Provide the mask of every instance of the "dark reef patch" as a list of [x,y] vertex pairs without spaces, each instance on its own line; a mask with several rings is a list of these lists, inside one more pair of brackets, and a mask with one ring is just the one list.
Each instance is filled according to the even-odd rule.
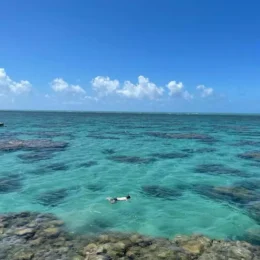
[[52,163],[54,164],[50,164],[44,165],[34,170],[29,172],[29,173],[37,175],[48,174],[50,174],[57,171],[66,171],[70,169],[70,167],[64,163]]
[[260,146],[260,141],[245,140],[241,141],[240,141],[236,143],[232,144],[232,146],[239,146],[237,147],[242,146]]
[[92,166],[98,165],[98,162],[94,161],[86,161],[88,162],[81,163],[78,165],[79,167],[88,168]]
[[53,153],[52,153],[48,151],[39,151],[37,152],[33,152],[21,154],[17,156],[20,159],[25,163],[32,163],[44,160],[52,159],[54,157]]
[[259,199],[259,193],[256,191],[247,189],[240,186],[217,186],[197,185],[192,186],[192,190],[200,194],[201,195],[211,198],[211,199],[225,201],[229,203],[234,203],[238,205],[239,206],[243,206]]
[[195,167],[194,171],[197,173],[207,174],[216,175],[233,175],[243,177],[247,177],[251,175],[237,169],[231,168],[221,164],[202,164]]
[[171,139],[183,139],[192,140],[196,140],[207,143],[213,143],[217,141],[214,137],[211,136],[206,134],[190,133],[173,133],[155,132],[148,132],[147,135],[157,137]]
[[107,159],[117,162],[123,163],[140,164],[146,164],[151,163],[156,161],[156,159],[154,158],[145,158],[134,156],[110,156],[108,157],[107,158]]
[[240,181],[235,183],[234,186],[240,187],[251,190],[260,190],[260,179],[247,179],[249,180]]
[[22,189],[22,183],[21,179],[22,179],[20,175],[16,174],[12,174],[4,177],[0,177],[0,193],[7,193],[19,191]]
[[171,159],[186,158],[190,157],[190,154],[177,152],[172,152],[170,153],[154,153],[150,155],[153,157],[154,157],[162,159]]
[[54,207],[62,203],[66,197],[67,197],[69,193],[68,193],[67,189],[58,189],[56,190],[51,190],[40,194],[36,199],[36,201],[40,204],[44,205],[45,206]]
[[101,153],[108,155],[115,154],[116,153],[114,149],[105,149],[101,151],[103,152]]
[[[258,200],[259,201],[254,201],[250,203],[245,207],[248,212],[249,216],[260,224],[260,201]],[[258,193],[258,196],[260,196],[260,193]],[[259,239],[260,237],[260,232],[259,234]],[[260,243],[260,238],[259,241]]]
[[149,196],[157,198],[159,198],[167,200],[173,200],[181,196],[182,194],[181,190],[180,189],[176,189],[165,187],[158,185],[145,185],[143,186],[142,187],[142,193]]
[[39,132],[31,132],[32,135],[36,135],[41,138],[48,138],[63,137],[69,137],[71,139],[74,137],[72,133],[55,132],[53,131],[41,131]]
[[102,184],[98,183],[90,183],[85,186],[88,190],[89,190],[93,192],[98,192],[103,190],[104,188],[104,186]]
[[249,151],[251,152],[246,152],[242,154],[239,154],[238,156],[239,158],[251,160],[258,161],[260,162],[260,151]]
[[55,171],[64,171],[69,170],[69,166],[64,163],[53,163],[55,164],[46,165],[48,166],[44,167],[45,168],[48,170]]
[[121,138],[112,136],[107,136],[95,134],[90,134],[86,137],[92,138],[104,140],[118,140]]

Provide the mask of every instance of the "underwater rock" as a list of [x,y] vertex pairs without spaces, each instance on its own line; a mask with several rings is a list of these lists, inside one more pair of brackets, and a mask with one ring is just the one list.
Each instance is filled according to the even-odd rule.
[[116,153],[114,149],[104,149],[102,152],[103,154],[110,155]]
[[119,140],[120,138],[119,137],[109,136],[105,136],[99,135],[91,134],[86,137],[88,137],[97,139],[106,140]]
[[88,167],[94,166],[99,164],[95,161],[89,161],[79,164],[79,167],[90,168]]
[[53,158],[53,154],[47,151],[40,151],[36,152],[32,152],[18,155],[18,158],[22,160],[26,163],[33,163],[38,161],[51,159]]
[[18,140],[0,141],[0,151],[4,151],[8,152],[22,150],[32,150],[51,149],[63,149],[67,147],[68,145],[69,144],[65,142],[61,142],[48,140],[41,139],[43,140],[34,139],[36,140],[20,140],[16,139]]
[[31,134],[36,135],[37,135],[41,138],[47,138],[62,137],[68,137],[72,138],[74,136],[70,133],[57,132],[51,131],[43,131],[39,132],[31,132]]
[[215,138],[206,134],[190,133],[173,133],[155,132],[148,132],[147,135],[156,137],[172,139],[180,139],[197,140],[205,142],[215,142],[216,140]]
[[248,241],[248,242],[256,245],[260,245],[260,226],[252,228],[246,230],[246,231],[243,237],[242,238],[243,240]]
[[248,179],[246,180],[235,182],[233,186],[240,187],[250,190],[255,190],[259,189],[260,191],[260,179]]
[[155,153],[151,154],[151,156],[156,157],[162,159],[171,159],[186,158],[190,157],[190,155],[186,153],[174,152],[170,152],[172,153]]
[[104,189],[104,186],[99,183],[91,183],[93,184],[90,183],[86,185],[86,188],[94,192],[100,191]]
[[63,163],[54,163],[49,165],[48,164],[45,168],[48,170],[57,171],[65,171],[69,169],[69,166]]
[[56,189],[58,190],[53,190],[45,192],[41,194],[37,197],[37,202],[45,206],[55,207],[56,206],[63,202],[66,197],[68,196],[68,192],[67,189]]
[[146,164],[151,163],[156,161],[156,159],[154,158],[145,158],[134,156],[109,156],[111,157],[107,157],[107,159],[117,162],[125,163],[138,164]]
[[52,163],[54,164],[50,164],[44,165],[36,169],[29,172],[28,173],[35,175],[51,174],[57,171],[66,171],[70,169],[71,168],[67,165],[63,163]]
[[238,157],[243,159],[247,159],[251,160],[260,161],[260,151],[253,151],[249,152],[246,152],[242,154],[239,154]]
[[231,168],[221,164],[202,164],[197,166],[196,166],[194,170],[197,173],[209,174],[216,175],[233,175],[243,177],[248,177],[249,175],[237,169]]
[[216,186],[198,185],[194,185],[193,188],[194,191],[204,196],[206,196],[212,199],[226,201],[230,203],[234,203],[240,205],[244,205],[257,200],[259,199],[259,195],[258,192],[241,187],[237,186]]
[[244,141],[240,141],[236,143],[232,144],[232,146],[260,146],[260,142],[258,141],[246,140],[242,140]]
[[142,186],[142,193],[144,193],[146,195],[158,198],[160,198],[168,200],[173,200],[182,195],[182,192],[179,190],[171,188],[161,186],[157,185],[144,185],[146,186]]
[[0,178],[0,193],[6,193],[18,191],[22,188],[22,184],[20,175],[18,175],[12,174],[14,175],[10,175],[3,177]]

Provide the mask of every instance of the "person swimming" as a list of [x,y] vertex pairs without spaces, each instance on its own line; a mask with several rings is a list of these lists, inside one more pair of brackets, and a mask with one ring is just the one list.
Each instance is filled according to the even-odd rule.
[[119,201],[128,201],[131,197],[132,196],[128,195],[125,197],[118,197],[114,198],[108,197],[107,200],[112,204],[114,204],[118,202]]

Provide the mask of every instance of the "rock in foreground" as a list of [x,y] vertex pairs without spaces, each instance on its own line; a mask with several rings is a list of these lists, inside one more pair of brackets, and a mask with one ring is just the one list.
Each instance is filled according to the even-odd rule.
[[174,240],[145,237],[138,234],[132,234],[112,233],[100,235],[96,237],[82,236],[75,234],[70,234],[65,228],[62,221],[51,214],[44,214],[25,212],[15,214],[9,214],[0,216],[0,259],[11,260],[55,260],[59,259],[64,260],[103,260],[114,259],[127,260],[140,259],[155,260],[159,259],[186,260],[191,260],[195,259],[202,260],[222,260],[226,259],[239,260],[255,260],[260,259],[260,246],[254,246],[248,243],[239,241],[226,241],[212,240],[206,237],[198,235],[188,236],[177,236]]

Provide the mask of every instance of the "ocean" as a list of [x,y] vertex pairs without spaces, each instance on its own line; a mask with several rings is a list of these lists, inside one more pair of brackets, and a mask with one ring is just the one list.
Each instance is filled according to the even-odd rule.
[[[135,232],[145,235],[171,238],[178,234],[200,234],[219,239],[243,239],[249,230],[259,229],[260,217],[259,193],[260,195],[260,115],[225,115],[121,113],[51,112],[35,112],[1,111],[0,121],[5,123],[5,127],[0,128],[0,213],[28,211],[47,212],[53,213],[63,220],[71,232],[96,234],[108,231]],[[111,204],[105,198],[123,196],[131,195],[130,201]]]

